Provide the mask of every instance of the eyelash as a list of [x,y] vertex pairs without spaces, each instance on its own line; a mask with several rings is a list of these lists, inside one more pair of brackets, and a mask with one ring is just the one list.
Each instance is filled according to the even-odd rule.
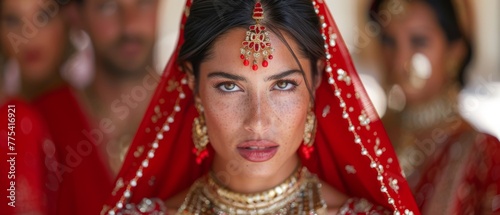
[[[214,85],[214,88],[218,89],[219,92],[224,93],[231,93],[241,91],[241,87],[239,87],[236,83],[228,81],[224,82],[222,82]],[[224,85],[228,85],[226,84],[231,84],[235,86],[235,88],[239,88],[239,90],[233,91],[231,91],[223,90]]]
[[[294,92],[299,84],[296,81],[288,79],[283,79],[275,82],[271,90],[275,90],[283,92]],[[222,82],[214,85],[214,88],[219,89],[217,90],[221,93],[232,93],[240,91],[242,91],[240,87],[235,83],[234,82],[226,81],[227,82]],[[288,88],[290,84],[293,85],[289,88],[291,89],[283,89],[276,88],[278,83],[281,83],[279,82],[283,82],[287,83],[286,88]],[[234,88],[239,88],[236,90],[224,90],[224,85],[234,85]]]
[[[277,90],[283,92],[294,92],[296,90],[298,85],[299,85],[296,81],[288,79],[281,79],[283,80],[279,80],[275,82],[273,86],[273,90]],[[281,90],[283,89],[276,89],[278,83],[280,83],[281,82],[285,82],[287,84],[287,88],[289,84],[293,85],[289,88],[291,89]]]

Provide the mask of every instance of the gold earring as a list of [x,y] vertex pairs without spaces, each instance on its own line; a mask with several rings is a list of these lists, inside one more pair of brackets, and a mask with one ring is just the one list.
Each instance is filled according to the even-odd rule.
[[209,142],[207,131],[207,127],[206,126],[204,117],[203,108],[202,106],[198,104],[197,107],[199,114],[199,116],[194,119],[192,130],[192,138],[194,143],[195,149],[194,147],[193,152],[196,156],[196,163],[201,164],[203,160],[207,157],[208,157],[208,152],[207,148],[206,148]]
[[314,112],[312,108],[308,111],[304,132],[303,143],[301,147],[301,152],[307,160],[308,159],[310,158],[311,154],[314,150],[313,146],[316,133],[317,123],[316,117]]

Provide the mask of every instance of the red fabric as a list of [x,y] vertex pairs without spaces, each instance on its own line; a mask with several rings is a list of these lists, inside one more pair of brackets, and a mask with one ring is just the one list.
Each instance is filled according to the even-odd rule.
[[57,185],[59,197],[58,200],[58,214],[80,214],[84,215],[100,213],[102,205],[111,189],[112,185],[112,178],[106,164],[101,157],[99,147],[103,141],[103,137],[100,130],[90,126],[89,117],[84,114],[70,87],[65,86],[48,93],[40,97],[35,103],[36,107],[44,117],[48,125],[49,130],[52,135],[58,157],[59,162],[53,163],[53,167],[59,170]]
[[[409,188],[402,174],[394,151],[383,127],[361,83],[353,65],[347,49],[329,11],[323,1],[315,1],[320,16],[324,16],[327,25],[328,35],[336,34],[336,45],[328,50],[333,56],[327,61],[333,68],[333,73],[323,73],[323,81],[316,94],[316,113],[319,126],[311,159],[301,159],[304,165],[326,182],[352,197],[362,197],[393,211],[398,210],[402,215],[407,210],[419,213]],[[116,211],[127,203],[138,203],[144,198],[158,197],[165,200],[190,187],[194,181],[208,171],[211,162],[210,157],[201,165],[197,165],[192,151],[193,145],[191,137],[192,122],[197,113],[193,104],[193,97],[188,87],[183,80],[185,76],[176,63],[178,55],[176,51],[169,63],[136,136],[131,146],[123,167],[116,182],[114,191],[104,208],[106,210]],[[351,83],[339,80],[337,73],[337,69],[343,69],[351,79]],[[356,145],[354,133],[348,130],[349,120],[353,123],[357,135],[362,143]],[[368,126],[361,125],[360,118],[362,112],[371,121]],[[383,180],[377,180],[378,170],[370,167],[372,160],[379,167]],[[183,29],[181,29],[178,48],[183,44]],[[346,102],[345,110],[340,104],[340,97]],[[184,13],[181,25],[185,23],[188,13]],[[344,109],[349,115],[346,120],[342,117]],[[328,84],[331,76],[336,85]],[[175,111],[174,105],[180,106],[179,112]],[[392,180],[398,186],[388,186]],[[336,90],[341,91],[338,98],[335,94]],[[362,149],[366,149],[366,155],[361,155]],[[188,0],[186,6],[190,7],[192,1]],[[166,125],[170,129],[162,130]],[[391,197],[394,203],[388,202]],[[387,189],[387,193],[380,192]],[[158,148],[154,147],[158,142]],[[137,186],[133,185],[136,180]]]
[[[425,169],[415,193],[418,205],[422,210],[428,214],[500,214],[500,202],[498,202],[498,196],[500,193],[500,155],[500,142],[494,137],[469,130],[465,131],[461,130],[451,136],[444,144],[444,149],[434,157],[429,158],[428,164],[428,168]],[[459,165],[451,176],[445,171],[455,165]],[[440,186],[443,182],[445,186]]]
[[[19,100],[12,99],[0,107],[1,120],[0,135],[0,143],[1,154],[0,171],[2,175],[0,178],[0,187],[2,199],[0,206],[0,211],[4,214],[48,214],[53,213],[54,205],[48,206],[55,197],[51,189],[48,178],[49,172],[44,161],[51,161],[50,156],[50,139],[40,116],[27,104]],[[11,194],[12,187],[10,185],[11,182],[15,183],[14,199],[8,198]],[[15,120],[13,127],[8,126],[9,119]],[[9,202],[13,202],[14,208],[8,205]],[[43,147],[45,147],[45,151],[49,153],[46,158]],[[13,114],[9,118],[8,113]],[[8,137],[15,138],[9,140]]]

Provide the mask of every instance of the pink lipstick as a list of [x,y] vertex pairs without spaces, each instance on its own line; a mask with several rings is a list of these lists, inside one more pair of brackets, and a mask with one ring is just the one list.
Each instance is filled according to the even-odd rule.
[[244,158],[249,161],[254,162],[264,162],[273,158],[276,153],[277,153],[279,146],[279,145],[273,142],[264,140],[260,140],[256,141],[248,141],[238,144],[237,147],[238,153]]

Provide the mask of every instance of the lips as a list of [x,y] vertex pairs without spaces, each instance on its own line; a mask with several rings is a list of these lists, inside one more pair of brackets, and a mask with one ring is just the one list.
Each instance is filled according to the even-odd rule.
[[35,48],[31,48],[33,49],[26,50],[23,57],[25,61],[26,62],[30,63],[34,63],[40,61],[42,56],[40,49]]
[[142,48],[142,44],[137,42],[126,42],[128,43],[124,43],[119,46],[119,51],[120,49],[121,54],[127,57],[132,58],[134,57],[141,52]]
[[279,145],[273,142],[269,141],[261,140],[257,140],[259,141],[249,141],[241,143],[237,145],[237,150],[240,155],[245,159],[252,162],[264,162],[269,160],[274,157],[278,150],[279,146]]

